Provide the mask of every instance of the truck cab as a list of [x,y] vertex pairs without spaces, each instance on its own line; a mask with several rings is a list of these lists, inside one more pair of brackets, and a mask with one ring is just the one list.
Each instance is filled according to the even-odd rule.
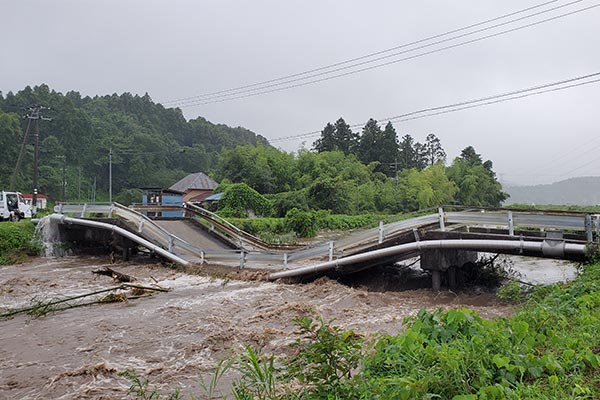
[[12,192],[0,191],[0,220],[6,220],[17,221],[23,218],[31,218],[35,213],[32,207],[25,203],[21,193],[17,192]]

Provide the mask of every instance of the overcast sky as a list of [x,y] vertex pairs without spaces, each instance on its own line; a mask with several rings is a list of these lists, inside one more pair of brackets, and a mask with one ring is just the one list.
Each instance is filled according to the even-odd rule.
[[[544,0],[370,1],[256,0],[252,1],[156,0],[58,0],[52,1],[0,0],[0,90],[4,93],[43,83],[60,92],[75,90],[87,96],[127,92],[149,95],[159,103],[209,93],[281,77],[387,49],[542,3]],[[523,30],[422,57],[331,80],[272,93],[223,102],[182,108],[187,118],[204,117],[213,122],[245,127],[271,140],[318,130],[341,116],[351,125],[419,110],[502,93],[597,72],[600,72],[600,7]],[[470,144],[486,159],[491,159],[502,182],[545,183],[576,176],[600,175],[600,82],[570,89],[423,119],[394,123],[399,136],[409,133],[420,142],[431,132],[439,137],[451,160]],[[469,39],[594,5],[594,1],[584,0],[546,15],[473,36]],[[316,137],[272,143],[287,151],[310,148]],[[537,11],[569,3],[559,0]]]

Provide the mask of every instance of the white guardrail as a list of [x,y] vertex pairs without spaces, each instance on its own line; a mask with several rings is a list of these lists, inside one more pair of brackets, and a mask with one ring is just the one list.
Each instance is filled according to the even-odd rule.
[[[473,211],[445,212],[440,208],[438,214],[426,215],[384,225],[371,229],[359,231],[334,241],[326,241],[299,249],[283,251],[212,250],[208,251],[195,246],[162,228],[144,214],[117,203],[110,204],[106,203],[84,204],[62,203],[55,207],[55,213],[70,215],[76,218],[92,218],[103,214],[111,218],[116,216],[123,220],[131,227],[136,229],[138,234],[158,244],[172,253],[186,253],[198,259],[200,263],[214,261],[239,263],[241,269],[248,262],[283,264],[287,269],[287,263],[319,257],[328,257],[330,261],[336,258],[341,258],[352,249],[381,242],[400,233],[415,230],[427,225],[439,224],[439,229],[445,230],[447,225],[455,224],[508,229],[510,235],[514,235],[515,227],[585,232],[589,243],[593,240],[594,232],[600,237],[600,215],[582,214],[577,215],[565,214],[544,214],[540,212],[486,211]],[[245,238],[251,238],[253,242],[261,240],[236,227],[217,215],[194,205],[186,204],[181,210],[193,208],[197,215],[205,215],[214,220],[218,221],[239,235],[236,239],[239,243],[245,242]]]

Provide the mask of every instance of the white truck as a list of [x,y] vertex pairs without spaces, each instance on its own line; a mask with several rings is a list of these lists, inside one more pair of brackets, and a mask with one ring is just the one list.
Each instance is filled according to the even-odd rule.
[[12,192],[0,191],[0,220],[6,220],[17,221],[23,218],[31,218],[35,213],[30,205],[26,204],[20,192]]

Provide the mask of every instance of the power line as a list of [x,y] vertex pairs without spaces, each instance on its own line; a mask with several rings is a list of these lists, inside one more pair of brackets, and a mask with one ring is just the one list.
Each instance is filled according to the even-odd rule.
[[[600,78],[580,82],[584,80],[596,77],[600,77],[600,72],[594,73],[568,79],[504,93],[455,103],[448,105],[426,108],[390,117],[379,119],[380,122],[402,122],[429,117],[494,104],[523,98],[585,85],[600,82]],[[301,134],[273,139],[269,142],[277,142],[311,137],[312,136],[320,135],[321,131],[314,131]],[[360,127],[364,124],[355,124],[349,126],[352,128]]]
[[[600,3],[587,7],[524,25],[465,41],[402,58],[341,73],[291,85],[288,85],[291,81],[272,86],[277,86],[285,84],[286,86],[244,94],[232,94],[231,97],[213,100],[209,99],[183,103],[178,106],[183,107],[187,107],[217,103],[256,96],[304,86],[359,73],[410,60],[452,49],[525,29],[556,20],[596,8],[600,6]],[[457,38],[451,38],[435,43],[399,53],[394,55],[382,57],[380,59],[390,57],[439,44]],[[351,68],[360,65],[358,64],[354,66],[341,68],[335,71]],[[322,73],[302,79],[302,80],[311,78],[320,75],[325,75]],[[505,25],[517,21],[513,20],[499,25]],[[583,0],[577,1],[566,5],[574,4]],[[529,16],[516,19],[521,20]],[[463,37],[471,34],[459,35]],[[366,64],[366,61],[361,64]]]
[[[568,151],[557,153],[553,156],[549,158],[553,160],[555,166],[557,161],[566,160],[561,164],[565,164],[575,156],[579,157],[600,148],[600,143],[592,147],[589,147],[590,144],[600,139],[600,137],[596,137],[591,140],[581,143]],[[554,169],[554,166],[551,167],[547,166],[542,166],[529,171],[528,175],[534,176],[540,173]],[[582,152],[580,150],[582,149],[586,149]]]
[[507,14],[464,27],[456,29],[411,42],[368,54],[305,71],[277,78],[246,85],[209,93],[166,101],[161,103],[164,105],[175,103],[187,102],[188,101],[236,91],[264,85],[321,71],[380,55],[411,46],[470,29],[480,26],[506,18],[554,3],[560,0],[552,0]]

